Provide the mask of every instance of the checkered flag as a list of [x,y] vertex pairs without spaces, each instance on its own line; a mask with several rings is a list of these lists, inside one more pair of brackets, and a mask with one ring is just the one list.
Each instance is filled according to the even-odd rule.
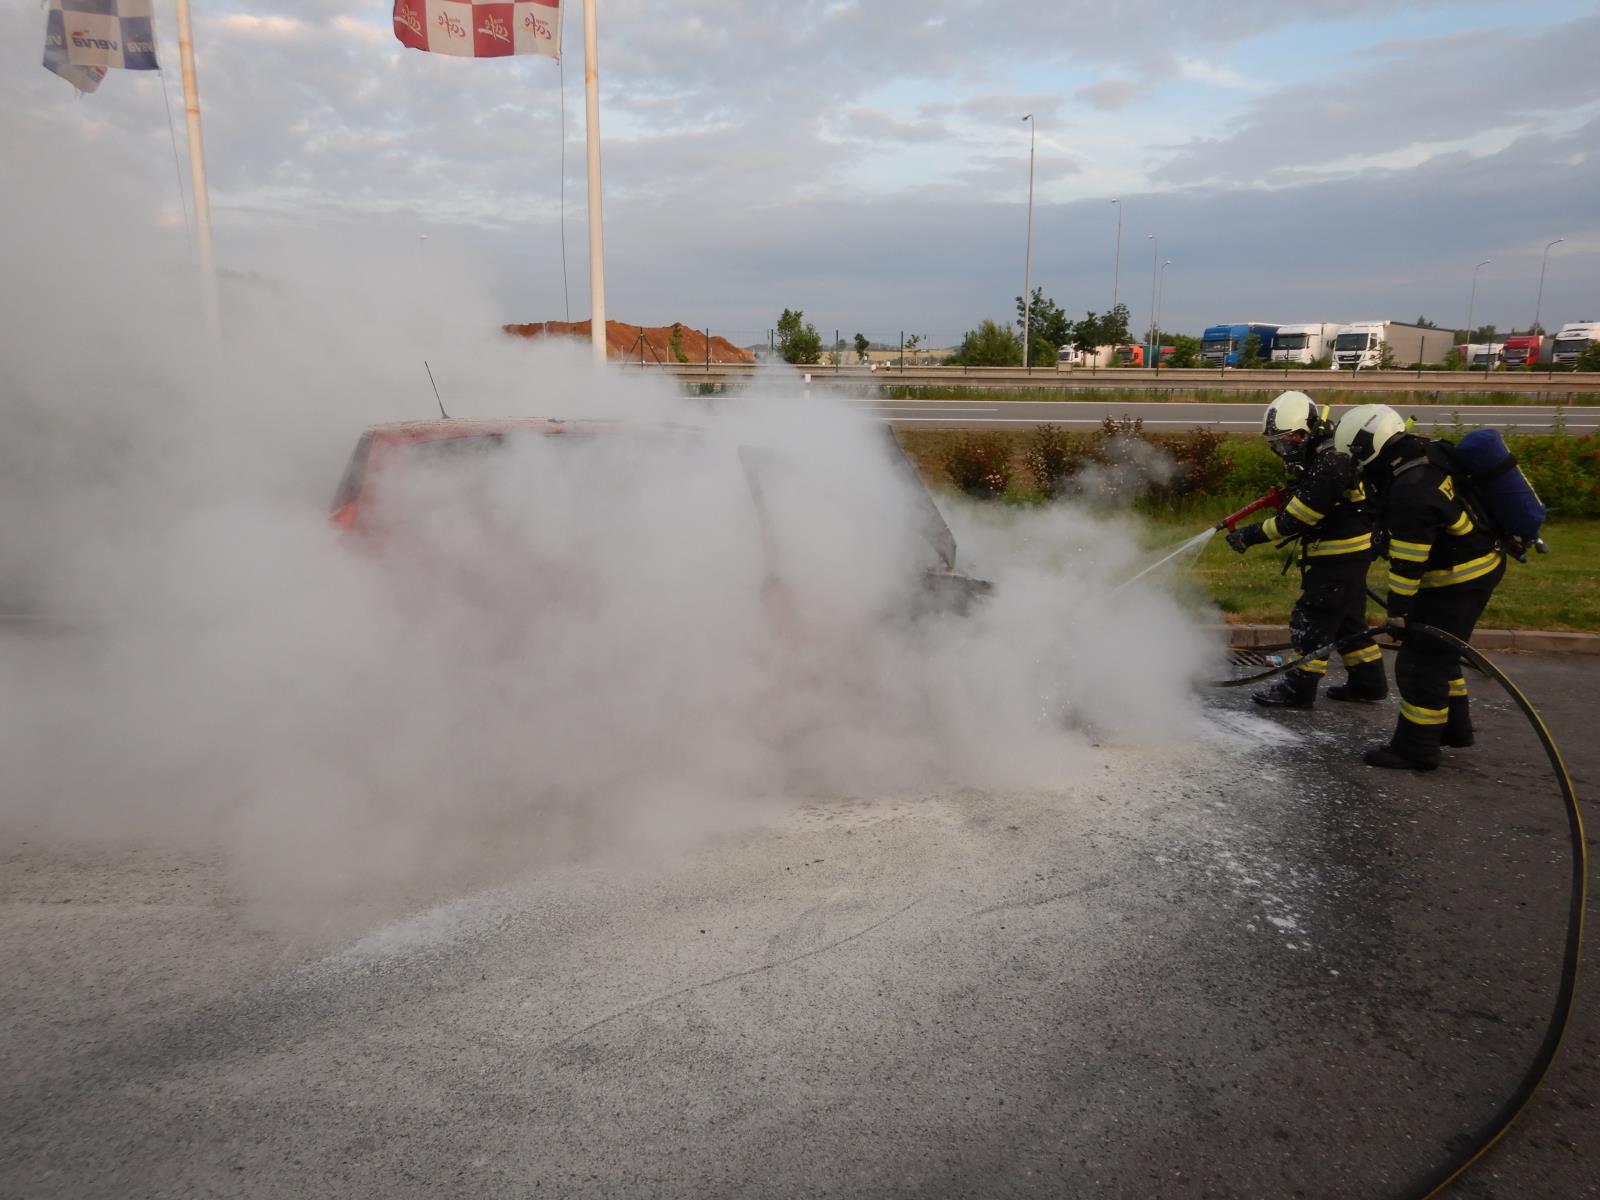
[[105,67],[89,66],[75,66],[68,60],[65,30],[60,0],[51,0],[48,12],[43,64],[49,70],[65,79],[83,94],[92,93],[99,85],[106,73]]
[[[59,15],[67,63],[75,67],[158,70],[154,38],[152,0],[51,0],[51,29]],[[47,32],[47,59],[49,49]]]
[[406,46],[423,51],[469,57],[495,57],[519,54],[539,54],[554,58],[560,58],[560,0],[394,0],[393,25],[396,38]]

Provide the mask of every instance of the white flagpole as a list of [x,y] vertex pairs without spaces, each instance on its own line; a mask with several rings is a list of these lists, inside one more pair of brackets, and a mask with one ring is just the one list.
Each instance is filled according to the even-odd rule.
[[192,189],[196,216],[196,236],[201,272],[201,285],[207,323],[215,345],[221,342],[221,324],[215,274],[200,118],[190,16],[189,0],[176,0],[181,71],[186,115],[188,149]]
[[598,66],[595,0],[584,0],[584,30],[589,254],[591,305],[591,337],[594,361],[603,365],[607,357],[607,331],[605,311],[598,89]]

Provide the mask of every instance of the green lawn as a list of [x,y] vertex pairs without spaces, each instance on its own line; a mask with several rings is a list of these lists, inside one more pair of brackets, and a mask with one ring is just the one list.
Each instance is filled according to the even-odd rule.
[[[1527,565],[1512,561],[1481,622],[1484,627],[1600,632],[1600,520],[1568,520],[1549,523],[1544,535],[1552,550],[1548,555],[1530,555]],[[1176,569],[1173,574],[1198,602],[1209,598],[1233,622],[1284,624],[1298,590],[1298,570],[1293,564],[1282,574],[1284,553],[1257,545],[1243,556],[1231,551],[1221,535],[1213,538],[1187,568]],[[1203,526],[1198,519],[1159,518],[1151,520],[1148,541],[1153,550],[1170,548]],[[1369,586],[1380,595],[1384,592],[1385,565],[1380,559],[1369,573]]]

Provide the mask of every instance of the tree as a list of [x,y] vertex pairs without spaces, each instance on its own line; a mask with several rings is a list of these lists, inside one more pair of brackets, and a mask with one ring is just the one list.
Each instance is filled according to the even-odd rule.
[[1071,325],[1071,343],[1075,349],[1086,356],[1093,355],[1098,348],[1108,342],[1104,332],[1105,318],[1099,316],[1090,309],[1084,318]]
[[1600,372],[1600,341],[1590,341],[1580,353],[1575,365],[1575,370],[1585,372]]
[[1022,363],[1022,345],[1018,333],[986,317],[977,329],[966,332],[956,352],[947,361],[952,365],[979,366],[1016,366]]
[[867,361],[870,343],[864,334],[858,332],[854,335],[853,344],[859,364]]
[[912,334],[905,338],[904,347],[905,354],[909,356],[914,356],[921,346],[922,338],[920,334]]
[[1434,329],[1440,328],[1435,323],[1423,316],[1419,316],[1414,323],[1416,325],[1420,327]]
[[1016,297],[1018,331],[1022,330],[1026,318],[1031,348],[1029,358],[1032,363],[1055,362],[1060,348],[1072,343],[1072,326],[1065,313],[1052,299],[1044,297],[1041,288],[1034,288],[1030,305],[1025,305],[1023,297]]
[[1264,364],[1260,355],[1261,339],[1259,335],[1252,332],[1247,335],[1239,359],[1238,365],[1240,369],[1258,369]]
[[1173,335],[1170,341],[1174,348],[1174,352],[1167,360],[1165,365],[1176,368],[1190,368],[1198,366],[1201,343],[1200,338],[1184,335]]
[[1101,326],[1102,344],[1126,344],[1129,339],[1128,329],[1132,314],[1125,304],[1117,303],[1102,319]]
[[814,325],[803,320],[803,311],[785,309],[778,320],[776,327],[776,344],[780,356],[789,364],[816,364],[821,357],[822,345],[820,336]]
[[679,363],[687,363],[689,360],[682,347],[682,338],[683,330],[680,322],[674,322],[669,337],[669,345],[675,361]]

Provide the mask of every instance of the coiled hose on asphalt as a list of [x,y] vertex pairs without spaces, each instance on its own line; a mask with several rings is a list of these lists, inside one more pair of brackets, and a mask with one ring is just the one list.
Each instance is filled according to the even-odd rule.
[[1285,673],[1313,659],[1326,658],[1342,648],[1372,636],[1386,634],[1398,639],[1421,636],[1440,640],[1499,683],[1527,719],[1547,755],[1565,806],[1571,843],[1571,879],[1567,932],[1560,981],[1544,1039],[1521,1080],[1490,1118],[1471,1137],[1467,1150],[1429,1172],[1406,1196],[1428,1200],[1441,1194],[1499,1142],[1531,1101],[1557,1055],[1573,1009],[1580,964],[1587,893],[1587,851],[1580,809],[1572,781],[1557,745],[1539,713],[1514,682],[1489,659],[1465,641],[1435,627],[1411,623],[1403,627],[1390,624],[1337,641],[1294,660],[1244,678],[1213,682],[1212,687],[1232,688],[1257,683]]

